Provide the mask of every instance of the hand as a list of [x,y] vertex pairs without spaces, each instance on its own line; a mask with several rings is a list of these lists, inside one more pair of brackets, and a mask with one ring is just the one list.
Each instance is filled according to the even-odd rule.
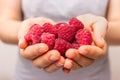
[[20,51],[21,56],[31,61],[33,65],[39,68],[41,68],[45,70],[47,72],[53,72],[57,70],[63,66],[65,60],[60,54],[57,50],[50,50],[49,52],[49,49],[47,45],[43,43],[39,43],[34,45],[29,45],[28,47],[26,40],[25,41],[24,36],[28,31],[31,25],[35,24],[36,23],[41,25],[47,22],[52,23],[50,24],[54,24],[55,22],[49,19],[45,18],[35,18],[31,19],[28,19],[24,21],[23,22],[21,26],[20,30],[18,34],[19,43]]
[[77,17],[78,19],[84,23],[86,29],[88,29],[92,32],[93,40],[93,44],[91,45],[87,45],[81,46],[78,50],[76,49],[69,49],[66,53],[67,60],[66,58],[65,62],[64,67],[64,72],[68,73],[71,70],[75,70],[79,69],[83,67],[86,67],[92,64],[95,60],[100,58],[104,56],[106,53],[107,43],[106,45],[105,39],[107,28],[107,22],[105,18],[98,16],[97,16],[90,14],[84,14],[86,15],[81,15]]

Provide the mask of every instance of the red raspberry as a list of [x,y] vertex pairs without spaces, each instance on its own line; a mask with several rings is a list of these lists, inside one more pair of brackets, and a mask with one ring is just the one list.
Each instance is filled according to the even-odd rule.
[[55,42],[55,35],[50,33],[43,33],[41,36],[41,43],[44,43],[48,45],[50,50],[53,49]]
[[92,35],[90,31],[82,28],[84,28],[84,26],[82,22],[81,22],[76,18],[71,18],[69,21],[69,23],[64,22],[58,23],[54,25],[53,25],[50,23],[46,23],[42,25],[42,28],[40,25],[36,24],[32,25],[28,33],[27,34],[26,36],[25,34],[25,38],[29,45],[38,43],[42,42],[40,43],[44,43],[48,45],[50,50],[53,49],[59,50],[58,51],[62,54],[60,55],[65,56],[66,49],[67,51],[69,48],[73,48],[77,49],[82,45],[90,45],[92,42]]
[[63,27],[68,26],[68,24],[64,22],[60,22],[62,23],[58,23],[54,25],[58,30]]
[[86,29],[82,29],[78,31],[75,37],[78,44],[79,43],[81,45],[91,45],[92,41],[92,35],[90,31]]
[[72,44],[72,48],[78,49],[80,46],[77,42],[73,42]]
[[25,36],[25,38],[29,46],[30,45],[35,44],[40,42],[40,37],[43,32],[43,30],[39,24],[34,24],[34,26],[33,24],[28,32]]
[[70,25],[76,28],[76,30],[83,29],[84,27],[83,23],[76,18],[71,18],[69,21],[69,25]]
[[55,34],[57,38],[57,31],[56,27],[53,27],[55,26],[49,23],[46,23],[44,24],[43,25],[44,32],[48,32],[52,34]]
[[65,26],[60,28],[58,31],[58,37],[63,39],[69,42],[72,42],[74,39],[74,37],[76,33],[76,29],[72,27],[69,25],[65,25]]
[[67,49],[68,50],[70,48],[72,48],[72,45],[68,42],[62,39],[59,38],[55,40],[55,44],[54,49],[58,50],[61,54],[61,55],[65,56],[64,55]]

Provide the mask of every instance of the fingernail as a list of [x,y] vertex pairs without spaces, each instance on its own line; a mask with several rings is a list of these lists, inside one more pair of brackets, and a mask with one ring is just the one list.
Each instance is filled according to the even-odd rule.
[[18,43],[19,45],[23,43],[23,40],[21,38]]
[[24,49],[25,47],[26,49],[27,43],[22,39],[20,39],[18,43],[19,47]]
[[51,55],[50,58],[51,61],[55,61],[58,60],[58,57],[54,55]]
[[99,47],[104,47],[105,41],[103,38],[103,37],[99,39],[100,44]]

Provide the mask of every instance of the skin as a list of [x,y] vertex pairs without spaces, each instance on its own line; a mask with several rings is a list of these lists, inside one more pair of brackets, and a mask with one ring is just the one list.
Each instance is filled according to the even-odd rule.
[[[83,67],[86,67],[92,64],[93,64],[96,59],[99,59],[105,55],[106,55],[106,51],[107,45],[105,41],[105,39],[107,28],[107,20],[105,18],[98,16],[97,16],[90,14],[84,14],[86,15],[81,15],[77,17],[78,19],[84,23],[85,27],[86,28],[92,32],[94,33],[92,33],[93,37],[93,41],[94,41],[92,45],[88,45],[82,46],[77,50],[78,49],[69,49],[66,53],[67,58],[65,62],[64,66],[64,72],[68,73],[71,70],[75,70],[79,69]],[[66,69],[67,67],[67,70],[65,70]]]
[[106,56],[106,52],[107,44],[120,44],[120,35],[118,35],[119,33],[120,27],[120,11],[119,6],[120,0],[110,0],[109,6],[106,19],[102,17],[90,14],[81,15],[77,17],[80,20],[85,24],[85,28],[86,28],[92,31],[93,35],[94,44],[90,46],[89,45],[80,47],[78,50],[74,49],[69,49],[66,53],[67,58],[65,59],[62,57],[58,51],[54,50],[49,51],[48,46],[45,44],[41,43],[29,46],[27,46],[27,44],[25,40],[24,39],[24,35],[26,34],[30,27],[29,26],[33,24],[35,21],[35,23],[39,23],[40,25],[46,22],[49,22],[53,24],[56,23],[52,20],[47,18],[40,18],[42,17],[29,19],[22,21],[21,18],[21,1],[19,0],[0,0],[0,40],[6,43],[14,44],[18,44],[18,45],[20,48],[20,52],[21,56],[31,61],[34,66],[41,69],[41,68],[45,70],[47,72],[53,72],[61,68],[63,68],[63,70],[65,73],[69,73],[70,70],[77,70],[83,67],[86,67],[94,63],[95,60],[104,57],[105,54]]
[[116,45],[120,45],[120,36],[117,34],[119,34],[120,26],[119,28],[120,24],[120,8],[119,10],[120,5],[118,4],[120,4],[120,0],[111,0],[109,4],[108,13],[107,18],[109,22],[108,23],[107,37],[107,40],[108,44]]

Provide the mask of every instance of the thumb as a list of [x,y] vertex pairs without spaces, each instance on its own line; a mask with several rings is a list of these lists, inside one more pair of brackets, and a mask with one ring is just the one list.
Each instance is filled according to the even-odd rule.
[[98,47],[104,47],[105,43],[106,32],[107,28],[107,24],[104,22],[95,22],[97,23],[93,24],[93,28],[94,26],[93,31],[93,39],[95,43]]

